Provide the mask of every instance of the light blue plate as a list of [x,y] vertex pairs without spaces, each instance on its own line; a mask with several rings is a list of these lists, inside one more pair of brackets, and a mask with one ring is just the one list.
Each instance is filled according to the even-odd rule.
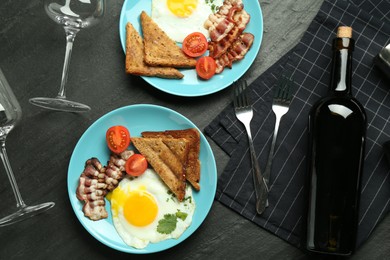
[[[180,96],[184,96],[191,97],[207,95],[217,92],[229,86],[235,81],[239,79],[249,68],[255,59],[259,51],[263,34],[263,19],[261,9],[258,0],[243,0],[245,10],[251,15],[251,19],[245,31],[252,33],[255,37],[253,44],[251,48],[243,60],[234,63],[232,69],[227,68],[221,73],[206,81],[198,78],[194,69],[180,70],[184,75],[184,79],[165,79],[154,77],[143,77],[143,79],[156,88],[164,92]],[[139,18],[142,10],[151,15],[151,0],[125,0],[120,16],[119,29],[121,44],[125,52],[126,30],[126,26],[127,22],[131,22],[137,31],[141,33],[141,28]]]
[[201,224],[206,217],[212,205],[216,191],[217,177],[216,163],[211,149],[205,137],[200,131],[201,141],[200,157],[201,165],[201,181],[200,179],[201,190],[198,192],[194,190],[194,198],[196,202],[196,209],[193,218],[193,222],[183,234],[177,239],[171,239],[154,244],[150,243],[145,249],[136,249],[125,244],[116,231],[113,225],[110,207],[110,203],[106,200],[106,209],[109,214],[109,218],[97,221],[92,221],[85,217],[82,211],[82,203],[76,198],[76,191],[80,175],[83,171],[86,160],[92,157],[97,157],[104,166],[109,158],[110,153],[107,147],[105,139],[106,130],[113,125],[123,125],[128,128],[132,136],[140,136],[142,131],[157,131],[192,128],[197,128],[191,121],[182,115],[172,110],[160,106],[150,105],[132,105],[117,109],[103,116],[95,122],[87,129],[78,142],[71,157],[68,172],[68,191],[71,204],[76,216],[87,231],[98,240],[104,244],[114,249],[125,252],[139,254],[144,254],[156,252],[168,249],[180,243],[190,236]]

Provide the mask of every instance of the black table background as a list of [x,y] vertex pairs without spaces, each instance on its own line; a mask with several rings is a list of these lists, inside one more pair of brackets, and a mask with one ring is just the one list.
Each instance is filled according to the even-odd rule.
[[[37,96],[56,96],[59,87],[65,48],[65,32],[47,17],[43,9],[42,1],[2,0],[0,4],[0,66],[22,107],[23,115],[21,122],[10,134],[7,140],[7,150],[23,197],[27,205],[53,200],[57,205],[48,212],[18,224],[0,228],[0,259],[65,259],[150,258],[170,258],[195,259],[203,257],[233,259],[251,258],[272,259],[308,259],[304,253],[240,216],[219,203],[215,201],[207,218],[195,233],[179,245],[166,251],[149,255],[130,255],[116,251],[100,243],[84,229],[75,216],[69,202],[66,183],[68,164],[75,145],[85,130],[97,119],[113,109],[127,105],[145,103],[160,105],[173,109],[187,117],[202,130],[230,101],[230,88],[205,97],[185,98],[169,95],[155,89],[139,77],[124,74],[124,54],[119,41],[119,17],[123,1],[106,0],[106,15],[99,25],[80,32],[75,40],[69,72],[67,95],[70,99],[83,102],[91,106],[92,111],[82,114],[47,111],[29,104],[27,99]],[[264,35],[259,55],[244,77],[251,82],[297,43],[320,7],[322,0],[265,0],[260,2],[264,18]],[[356,252],[353,259],[387,259],[390,254],[390,217],[388,216],[374,231],[369,240]],[[5,171],[0,169],[0,217],[12,211],[15,203]],[[210,141],[217,163],[218,175],[222,172],[229,158],[224,152]]]

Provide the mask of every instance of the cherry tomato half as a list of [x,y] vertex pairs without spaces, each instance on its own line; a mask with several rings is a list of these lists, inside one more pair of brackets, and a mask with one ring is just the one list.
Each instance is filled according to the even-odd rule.
[[119,126],[113,126],[108,129],[106,133],[106,141],[108,146],[111,151],[118,154],[126,150],[128,147],[130,143],[130,134],[127,128],[123,126],[117,125]]
[[130,156],[126,162],[125,167],[127,175],[128,174],[132,176],[139,176],[144,173],[148,166],[146,158],[143,155],[139,154],[135,154],[131,156]]
[[214,76],[214,75],[216,71],[216,65],[215,61],[212,57],[206,56],[204,56],[197,60],[196,67],[196,69],[198,76],[204,79],[209,79]]
[[194,32],[194,33],[189,34],[184,40],[182,44],[182,49],[184,53],[191,57],[198,57],[202,55],[207,51],[208,47],[208,43],[206,38],[202,33],[198,32]]

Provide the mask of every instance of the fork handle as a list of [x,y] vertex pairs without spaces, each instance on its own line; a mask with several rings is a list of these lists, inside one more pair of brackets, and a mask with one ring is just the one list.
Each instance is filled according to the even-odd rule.
[[281,119],[281,116],[277,116],[276,114],[275,128],[274,129],[272,141],[270,150],[269,155],[267,161],[266,168],[263,176],[268,185],[269,182],[269,179],[270,175],[272,162],[274,153],[275,146],[279,128],[280,123]]
[[255,151],[251,134],[250,128],[250,124],[248,123],[244,124],[247,132],[248,139],[250,151],[252,167],[253,171],[253,180],[255,189],[256,199],[256,210],[258,214],[262,214],[265,209],[267,205],[267,201],[268,187],[262,174],[260,168],[255,152]]
[[[275,124],[272,141],[270,150],[264,174],[263,175],[264,180],[266,183],[266,184],[268,188],[271,169],[275,146],[279,128],[280,123],[281,119],[282,116],[279,116],[275,114],[276,115]],[[266,207],[268,207],[268,198],[266,198]]]

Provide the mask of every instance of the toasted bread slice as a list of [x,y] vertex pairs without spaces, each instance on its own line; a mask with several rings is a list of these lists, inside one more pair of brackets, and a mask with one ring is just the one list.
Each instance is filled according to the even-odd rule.
[[183,200],[185,195],[185,191],[186,185],[184,173],[184,168],[178,157],[165,145],[161,138],[150,138],[132,137],[132,143],[141,154],[144,155],[148,162],[168,187],[176,196],[179,201]]
[[190,149],[190,143],[187,139],[183,138],[164,138],[166,137],[162,138],[163,143],[176,155],[181,162],[185,170],[188,161],[188,157]]
[[185,174],[186,178],[190,183],[196,190],[200,190],[200,183],[199,185],[200,177],[200,162],[199,158],[200,148],[200,135],[197,129],[193,128],[182,130],[169,130],[161,132],[142,132],[141,135],[147,138],[159,138],[163,137],[170,138],[185,138],[189,143],[190,148],[189,149],[188,160],[186,166],[186,172]]
[[159,27],[144,11],[141,14],[141,22],[143,37],[144,37],[145,55],[144,59],[147,64],[151,66],[163,66],[179,68],[194,68],[196,64],[196,60],[185,55],[179,46],[163,31]]
[[174,68],[164,67],[152,67],[147,65],[144,61],[144,46],[142,38],[139,34],[135,29],[131,23],[127,23],[126,28],[126,73],[143,76],[154,76],[164,78],[174,78],[181,79],[184,75]]

